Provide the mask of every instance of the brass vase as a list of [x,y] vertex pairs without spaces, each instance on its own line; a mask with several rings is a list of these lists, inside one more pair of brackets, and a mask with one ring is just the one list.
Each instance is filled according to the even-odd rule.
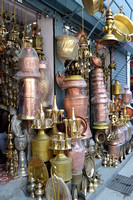
[[53,145],[52,144],[51,138],[50,137],[46,135],[45,131],[43,129],[39,129],[38,132],[38,134],[33,138],[31,142],[32,146],[32,156],[39,156],[37,157],[41,158],[42,161],[45,162],[49,161],[52,157],[53,153],[52,155],[52,150],[49,149],[49,146]]

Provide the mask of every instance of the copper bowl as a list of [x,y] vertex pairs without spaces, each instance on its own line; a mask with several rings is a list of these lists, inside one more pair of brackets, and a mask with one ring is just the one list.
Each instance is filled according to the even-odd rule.
[[92,66],[94,67],[98,67],[102,66],[102,62],[98,57],[94,56],[92,56],[91,61]]
[[103,69],[101,68],[96,68],[92,70],[92,74],[97,73],[103,73]]
[[100,44],[101,39],[99,38],[97,40],[96,38],[95,48],[98,50],[104,49],[102,48],[105,46]]
[[127,115],[130,115],[128,116],[133,117],[133,110],[131,106],[127,106],[126,109]]
[[32,57],[23,57],[25,58],[20,58],[19,61],[19,67],[20,71],[24,72],[33,71],[39,71],[39,62],[38,58]]

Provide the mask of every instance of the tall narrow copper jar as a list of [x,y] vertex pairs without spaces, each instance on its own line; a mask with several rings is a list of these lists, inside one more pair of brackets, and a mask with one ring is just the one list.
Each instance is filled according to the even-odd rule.
[[84,79],[80,76],[76,75],[65,79],[63,82],[63,89],[66,89],[66,95],[63,100],[65,110],[67,118],[71,118],[72,114],[72,107],[74,107],[75,114],[76,116],[80,116],[86,118],[87,114],[88,98],[84,93],[83,89],[85,88],[87,84],[86,83]]

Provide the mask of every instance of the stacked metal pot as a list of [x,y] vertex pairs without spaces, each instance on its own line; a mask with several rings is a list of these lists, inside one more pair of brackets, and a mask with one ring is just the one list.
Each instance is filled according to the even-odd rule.
[[108,117],[108,110],[107,106],[108,102],[107,94],[104,82],[104,78],[103,69],[101,68],[95,68],[92,72],[92,83],[93,89],[92,93],[93,95],[92,99],[93,109],[94,118],[92,119],[94,119],[94,123],[107,121]]
[[40,103],[39,83],[39,79],[41,76],[39,70],[39,61],[38,56],[35,50],[36,49],[34,49],[30,47],[26,47],[28,48],[23,48],[20,54],[19,62],[19,66],[20,70],[16,75],[17,79],[21,80],[20,81],[20,89],[19,98],[20,114],[22,119],[25,120],[31,120],[35,119],[36,115],[37,115]]

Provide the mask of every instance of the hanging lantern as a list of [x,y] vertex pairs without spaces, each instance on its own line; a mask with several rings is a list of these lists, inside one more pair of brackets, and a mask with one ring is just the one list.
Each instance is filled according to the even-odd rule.
[[105,33],[105,36],[101,39],[100,44],[104,45],[105,46],[111,46],[116,45],[118,44],[118,40],[112,33],[114,29],[114,25],[113,16],[111,9],[110,8],[106,15],[106,20],[105,25],[106,25],[103,29],[102,31]]

